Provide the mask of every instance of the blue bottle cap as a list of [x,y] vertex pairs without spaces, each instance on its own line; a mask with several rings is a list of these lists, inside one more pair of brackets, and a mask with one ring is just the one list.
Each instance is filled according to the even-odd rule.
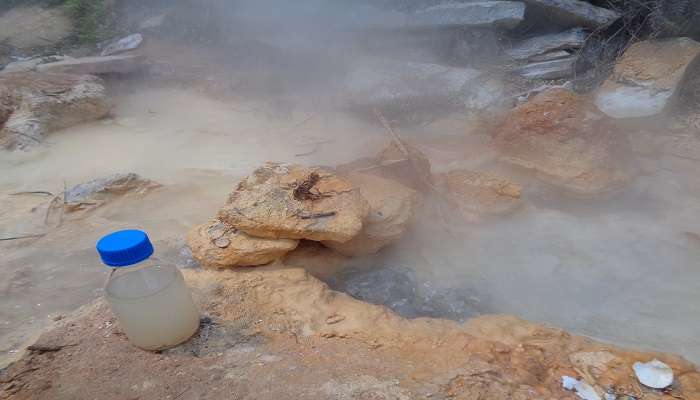
[[114,232],[103,237],[97,242],[96,248],[104,264],[114,267],[122,267],[132,265],[147,259],[153,254],[154,250],[152,245],[146,233],[139,230],[124,230]]

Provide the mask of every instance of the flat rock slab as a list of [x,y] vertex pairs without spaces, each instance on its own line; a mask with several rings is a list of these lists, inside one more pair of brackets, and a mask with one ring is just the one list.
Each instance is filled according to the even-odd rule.
[[688,38],[670,38],[638,42],[631,46],[618,61],[612,75],[596,92],[595,103],[599,109],[609,116],[616,118],[625,118],[651,116],[661,113],[666,107],[674,96],[685,74],[700,74],[700,70],[691,71],[687,68],[700,52],[700,43]]
[[362,195],[370,204],[370,213],[365,221],[362,232],[350,241],[342,243],[329,241],[324,241],[323,244],[347,256],[360,256],[374,254],[387,245],[399,239],[408,228],[415,211],[421,200],[418,192],[395,181],[368,174],[354,173],[346,177],[350,182],[359,188]]
[[459,111],[464,107],[463,92],[465,85],[480,76],[481,72],[473,69],[449,67],[428,63],[405,62],[393,60],[373,59],[361,62],[353,69],[343,84],[343,101],[348,109],[363,114],[376,121],[375,109],[380,110],[388,119],[403,122],[417,122],[423,114],[432,116],[436,113],[446,113]]
[[17,72],[26,72],[35,71],[37,66],[43,64],[61,61],[72,59],[72,57],[64,56],[48,56],[46,57],[39,57],[21,61],[16,61],[6,65],[1,71],[0,69],[0,75]]
[[563,89],[550,89],[539,94],[510,112],[497,130],[495,145],[502,152],[504,160],[521,167],[534,171],[541,180],[562,188],[574,194],[585,196],[594,195],[615,189],[628,181],[619,160],[628,147],[610,119],[596,109],[588,98]]
[[436,178],[437,184],[446,191],[449,202],[468,220],[475,220],[484,215],[497,215],[509,213],[521,206],[522,202],[521,198],[522,188],[519,184],[513,182],[503,177],[488,173],[463,169],[457,169],[440,175]]
[[511,57],[516,60],[526,60],[545,53],[556,50],[575,49],[582,47],[588,34],[584,29],[575,28],[564,32],[543,35],[530,38],[518,43],[505,52]]
[[540,11],[552,22],[562,25],[573,27],[583,27],[593,29],[605,27],[617,20],[621,16],[617,12],[604,8],[595,6],[587,2],[579,0],[525,0],[525,4]]
[[194,228],[188,233],[187,242],[193,256],[201,266],[208,268],[222,268],[240,266],[254,266],[267,264],[282,257],[288,252],[296,248],[300,241],[289,239],[270,239],[253,237],[229,225],[218,220],[214,220]]
[[308,239],[317,241],[326,240],[345,242],[359,234],[369,211],[369,205],[362,196],[359,189],[347,181],[322,168],[276,163],[268,163],[243,180],[230,195],[228,201],[219,213],[219,219],[253,236],[264,238]]
[[525,6],[522,2],[508,1],[479,1],[475,2],[440,4],[414,12],[406,25],[413,27],[426,28],[463,27],[467,28],[488,27],[495,27],[509,29],[516,27],[524,19],[525,11]]
[[524,78],[535,80],[549,80],[566,78],[573,75],[573,70],[577,57],[571,55],[570,57],[547,61],[532,63],[523,66],[517,69],[517,73]]
[[26,149],[41,142],[44,135],[53,130],[64,128],[83,122],[104,117],[109,111],[105,88],[101,79],[88,75],[44,74],[33,72],[17,72],[0,75],[0,148],[11,149]]
[[146,65],[146,60],[145,56],[137,55],[113,55],[115,56],[95,57],[86,57],[39,65],[36,69],[40,72],[50,73],[83,74],[93,75],[112,74],[123,74],[136,72],[144,69]]
[[77,185],[67,190],[64,196],[64,202],[66,206],[66,212],[72,212],[95,208],[103,204],[112,199],[129,195],[135,195],[144,194],[151,190],[161,186],[161,185],[153,181],[144,178],[134,173],[117,173],[108,176],[94,179]]

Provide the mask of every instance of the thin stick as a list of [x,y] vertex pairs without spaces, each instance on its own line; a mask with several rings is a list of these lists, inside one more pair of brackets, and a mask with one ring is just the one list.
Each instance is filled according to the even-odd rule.
[[23,191],[19,192],[12,193],[9,195],[17,196],[15,195],[34,194],[42,194],[50,196],[54,196],[52,195],[54,194],[48,191]]
[[0,238],[0,241],[5,241],[18,240],[22,239],[35,238],[42,237],[46,235],[45,233],[41,234],[37,234],[20,236],[12,237]]
[[409,153],[403,142],[396,132],[393,129],[385,118],[379,110],[375,107],[374,111],[379,120],[387,131],[389,132],[393,139],[396,143],[402,153],[410,160]]

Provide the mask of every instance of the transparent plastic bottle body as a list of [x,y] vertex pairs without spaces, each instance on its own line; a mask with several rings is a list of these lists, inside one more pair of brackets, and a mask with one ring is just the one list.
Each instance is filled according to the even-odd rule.
[[197,331],[199,324],[199,314],[180,271],[173,266],[164,265],[154,258],[150,258],[131,266],[113,269],[106,284],[105,296],[122,329],[133,344],[145,350],[161,350],[175,346],[187,340]]

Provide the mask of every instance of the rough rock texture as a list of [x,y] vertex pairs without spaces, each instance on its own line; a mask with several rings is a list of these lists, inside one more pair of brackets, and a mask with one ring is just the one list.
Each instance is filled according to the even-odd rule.
[[[422,152],[415,147],[403,141],[401,147],[394,141],[392,141],[374,157],[370,157],[359,159],[350,163],[337,166],[336,169],[340,172],[345,174],[352,173],[366,173],[381,176],[398,182],[406,186],[419,190],[425,190],[430,188],[432,178],[430,161]],[[408,157],[403,153],[404,148],[408,153]]]
[[579,0],[525,0],[526,5],[546,15],[548,20],[556,24],[565,25],[575,27],[579,26],[593,29],[602,28],[609,25],[621,16],[617,12],[604,8],[595,6],[587,2]]
[[369,206],[356,187],[324,169],[316,167],[309,168],[297,165],[274,163],[268,163],[243,180],[230,195],[228,201],[219,213],[219,219],[253,236],[265,238],[278,238],[319,240],[349,241],[361,231],[363,222],[369,211]]
[[31,72],[3,74],[0,78],[0,148],[11,149],[22,149],[39,143],[44,135],[52,130],[68,127],[82,122],[100,118],[110,112],[102,80],[92,76],[59,74],[42,74]]
[[347,107],[376,121],[374,110],[378,109],[390,120],[404,122],[419,122],[427,116],[433,116],[437,113],[446,113],[460,111],[463,107],[463,88],[466,83],[477,78],[481,73],[473,69],[448,67],[436,64],[393,61],[395,60],[373,60],[362,62],[353,69],[343,85],[344,89],[343,100]]
[[516,44],[506,52],[510,57],[516,60],[527,60],[550,51],[568,49],[576,49],[582,46],[588,34],[585,30],[578,28],[573,29],[558,33],[541,35],[524,40]]
[[413,14],[408,25],[412,27],[431,28],[458,27],[496,27],[508,29],[516,27],[524,19],[525,7],[523,3],[512,1],[478,1],[476,2],[440,4],[417,11]]
[[288,252],[295,249],[298,244],[298,240],[286,239],[269,239],[253,237],[233,227],[218,220],[214,220],[207,223],[193,228],[188,235],[187,240],[188,245],[192,252],[192,256],[204,267],[211,268],[222,268],[238,266],[251,266],[267,264],[282,257]]
[[517,69],[517,73],[524,78],[529,79],[533,79],[548,80],[566,78],[572,76],[577,58],[574,56],[547,61],[531,63],[523,66]]
[[143,178],[137,174],[133,173],[118,173],[108,176],[94,179],[84,183],[79,184],[67,190],[64,197],[65,208],[67,212],[72,212],[93,209],[115,198],[127,195],[141,195],[161,185],[153,181]]
[[113,55],[115,56],[93,57],[89,57],[79,58],[44,64],[40,65],[36,67],[37,71],[48,73],[83,74],[93,75],[112,74],[122,74],[136,72],[144,69],[146,65],[146,57],[138,55]]
[[534,170],[541,179],[578,194],[590,195],[614,189],[627,180],[619,163],[623,148],[623,142],[620,134],[615,132],[611,124],[611,120],[597,110],[587,98],[563,89],[551,89],[537,95],[526,103],[517,107],[506,117],[496,133],[495,144],[503,154],[505,160],[522,167]]
[[[7,399],[76,399],[230,399],[233,392],[238,398],[262,400],[315,399],[456,399],[573,400],[578,398],[561,387],[562,374],[586,380],[601,398],[608,389],[620,398],[631,397],[648,400],[700,399],[700,375],[692,364],[671,355],[630,351],[508,316],[487,315],[460,324],[450,321],[425,318],[406,320],[380,306],[369,305],[332,290],[300,269],[271,266],[245,270],[183,271],[204,316],[199,335],[180,347],[160,353],[142,351],[129,344],[106,305],[99,302],[76,312],[43,335],[21,360],[0,372],[0,396]],[[639,386],[631,367],[637,361],[645,362],[657,358],[672,367],[677,382],[668,393]]]
[[416,208],[421,201],[418,192],[394,181],[371,175],[354,173],[346,177],[351,183],[359,188],[362,195],[368,202],[370,206],[370,212],[364,223],[362,232],[351,240],[343,243],[324,241],[323,244],[347,256],[358,256],[374,254],[387,245],[399,239],[408,228]]
[[484,215],[496,215],[511,212],[522,204],[521,199],[522,186],[502,177],[483,172],[458,169],[439,175],[436,180],[441,187],[448,193],[448,199],[466,219],[472,220]]
[[651,116],[662,112],[671,100],[686,72],[690,74],[700,74],[700,70],[687,72],[687,68],[700,52],[700,43],[687,38],[671,38],[665,39],[649,40],[633,44],[618,61],[611,77],[597,90],[595,102],[599,109],[611,117],[620,118]]
[[62,7],[45,8],[38,6],[30,7],[15,7],[5,12],[0,15],[0,43],[6,43],[11,46],[26,51],[55,44],[69,37],[74,29],[69,15]]

